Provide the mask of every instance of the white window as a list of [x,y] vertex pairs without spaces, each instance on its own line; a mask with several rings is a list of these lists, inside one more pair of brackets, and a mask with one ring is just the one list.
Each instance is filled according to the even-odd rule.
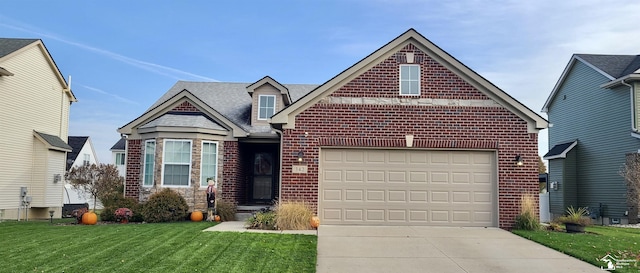
[[83,163],[85,166],[89,166],[90,164],[90,154],[83,154]]
[[155,154],[155,148],[156,144],[155,140],[145,140],[144,157],[144,161],[143,182],[143,186],[152,186],[154,181]]
[[258,119],[261,120],[265,120],[272,117],[275,111],[275,96],[273,95],[260,95],[259,97],[258,108]]
[[400,95],[420,95],[420,65],[400,65]]
[[211,177],[217,180],[217,142],[212,142],[204,141],[202,144],[201,174],[201,186],[208,186],[207,178]]
[[125,165],[125,153],[117,152],[115,156],[115,163],[117,166],[121,166]]
[[191,158],[191,140],[165,140],[163,149],[164,153],[163,156],[162,181],[162,185],[167,186],[190,186]]

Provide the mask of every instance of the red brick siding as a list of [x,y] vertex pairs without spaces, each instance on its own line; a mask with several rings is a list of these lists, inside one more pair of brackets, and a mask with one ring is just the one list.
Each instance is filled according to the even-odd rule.
[[224,141],[224,155],[222,172],[223,180],[221,188],[222,192],[222,198],[229,201],[237,203],[245,203],[244,184],[242,179],[244,175],[241,163],[241,156],[237,141]]
[[126,163],[127,163],[125,181],[126,185],[125,192],[125,196],[129,197],[138,198],[141,180],[141,174],[143,169],[141,157],[142,157],[142,140],[138,139],[133,140],[127,140],[127,144]]
[[[318,103],[296,116],[296,129],[284,131],[281,199],[305,200],[317,210],[318,182],[318,156],[320,146],[404,147],[405,134],[414,134],[414,148],[433,148],[466,149],[477,148],[497,150],[498,162],[498,185],[499,227],[510,230],[519,211],[520,196],[524,193],[538,193],[537,154],[537,134],[527,132],[527,123],[514,114],[500,107],[426,106],[398,106],[331,104]],[[421,60],[423,80],[421,98],[466,99],[489,99],[478,91],[410,45],[403,50],[411,50],[416,53],[416,60]],[[346,97],[398,97],[398,59],[403,59],[394,55],[336,91],[331,95]],[[291,174],[291,166],[296,163],[298,151],[303,151],[308,170],[306,174]],[[515,166],[514,159],[517,154],[523,155],[525,166]]]
[[177,106],[172,109],[172,111],[181,112],[200,112],[198,109],[189,102],[188,101],[184,101],[184,102]]
[[413,52],[415,56],[414,64],[421,63],[421,92],[420,96],[410,96],[412,98],[464,99],[488,99],[488,97],[427,55],[411,44],[400,51],[338,89],[332,96],[343,97],[399,97],[408,98],[409,96],[399,96],[399,64],[406,64],[405,52]]

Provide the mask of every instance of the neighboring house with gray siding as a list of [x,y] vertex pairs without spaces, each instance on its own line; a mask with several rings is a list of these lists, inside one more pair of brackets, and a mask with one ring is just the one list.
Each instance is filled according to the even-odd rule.
[[[71,147],[67,144],[70,104],[76,100],[69,87],[42,41],[38,39],[22,39],[0,38],[0,90],[4,95],[0,104],[0,127],[2,131],[0,137],[0,211],[5,219],[18,219],[19,210],[23,220],[28,213],[28,218],[49,218],[49,210],[55,210],[55,217],[60,217],[63,200],[63,195],[66,153],[71,151]],[[27,209],[22,206],[22,201],[31,200]],[[23,187],[26,191],[23,195]]]
[[608,55],[574,54],[546,102],[542,111],[548,113],[549,123],[549,145],[551,149],[543,158],[549,161],[550,209],[553,216],[562,215],[568,206],[589,207],[596,223],[616,223],[618,219],[623,223],[636,220],[637,207],[627,203],[625,182],[619,171],[625,161],[626,154],[637,153],[640,148],[640,134],[637,127],[639,108],[634,106],[638,99],[640,56],[632,55]]

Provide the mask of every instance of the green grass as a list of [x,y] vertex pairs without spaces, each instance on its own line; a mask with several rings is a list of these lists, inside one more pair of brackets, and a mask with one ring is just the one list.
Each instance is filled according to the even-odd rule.
[[194,223],[190,222],[151,224],[118,224],[87,226],[83,225],[52,225],[43,221],[15,222],[0,222],[0,255],[1,259],[0,272],[194,272],[315,272],[317,236],[254,233],[214,232],[201,232],[206,228],[214,224],[206,222]]
[[586,228],[587,233],[579,234],[573,234],[564,232],[542,231],[532,231],[514,230],[513,233],[569,255],[592,264],[599,267],[607,265],[599,259],[609,253],[618,259],[627,259],[636,260],[636,262],[625,268],[617,268],[615,272],[640,272],[640,229],[608,227],[604,226],[591,226]]

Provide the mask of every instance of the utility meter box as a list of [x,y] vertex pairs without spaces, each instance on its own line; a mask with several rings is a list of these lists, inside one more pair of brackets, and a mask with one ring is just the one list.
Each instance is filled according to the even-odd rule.
[[21,187],[20,190],[20,197],[25,197],[27,194],[27,187]]

